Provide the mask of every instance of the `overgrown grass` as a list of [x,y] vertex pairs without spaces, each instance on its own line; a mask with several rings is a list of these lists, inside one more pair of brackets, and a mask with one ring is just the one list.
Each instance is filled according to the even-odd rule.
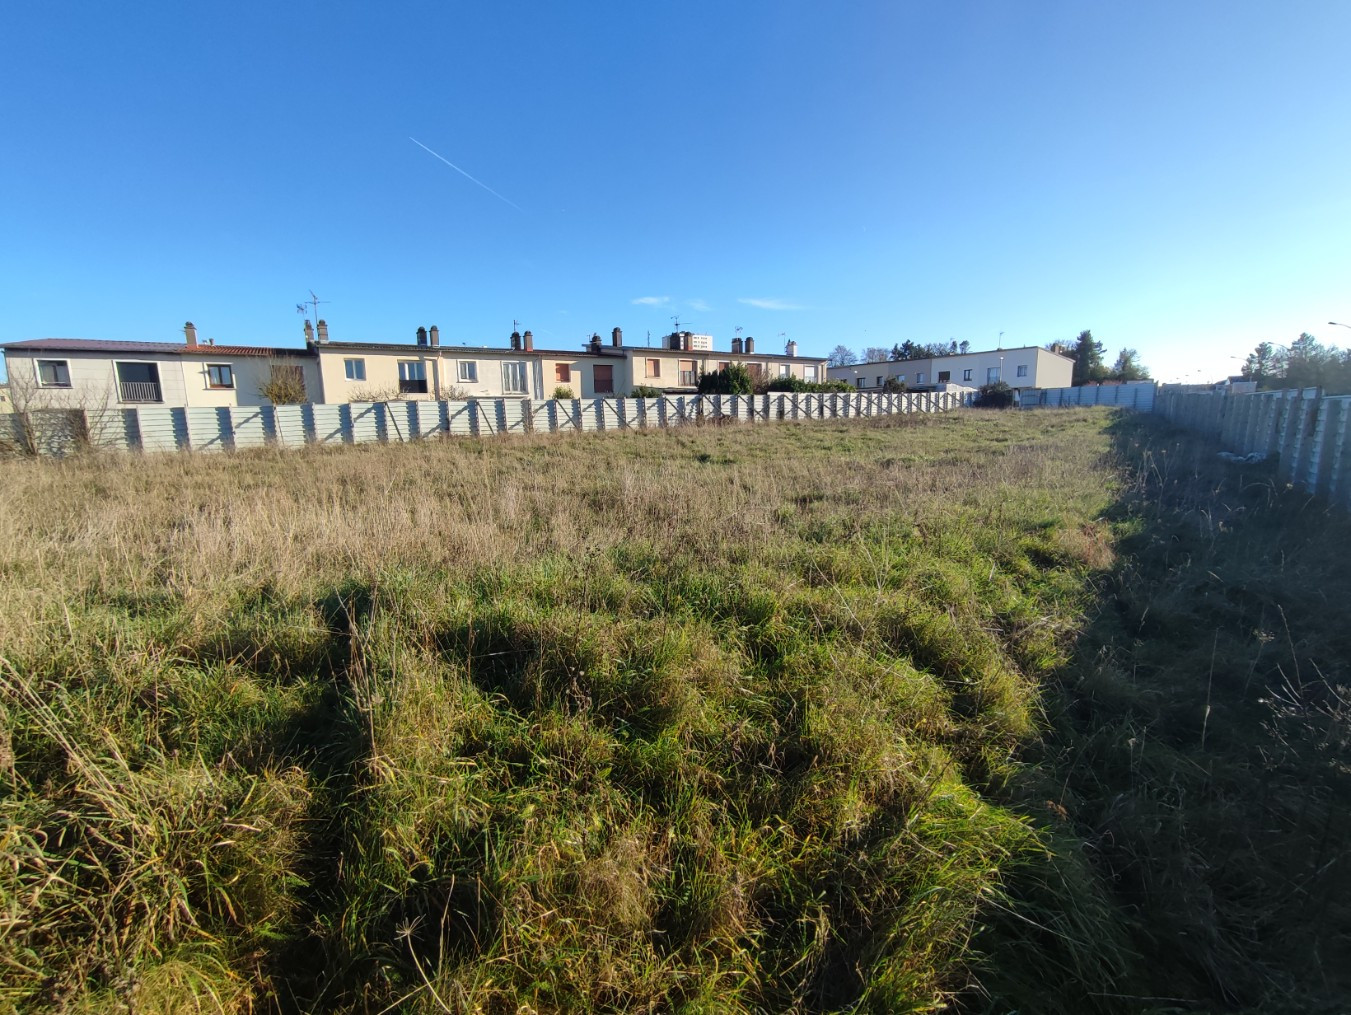
[[[1304,889],[1332,887],[1346,828],[1332,815],[1337,738],[1326,741],[1316,777],[1296,746],[1270,784],[1298,841],[1288,880],[1236,890],[1279,841],[1263,832],[1221,878],[1211,852],[1242,812],[1250,729],[1212,711],[1201,746],[1183,704],[1200,693],[1190,668],[1174,703],[1131,631],[1175,582],[1176,548],[1148,542],[1178,524],[1170,498],[1217,496],[1210,473],[1166,473],[1145,432],[1076,411],[729,428],[190,457],[5,464],[0,492],[0,1003],[25,1011],[915,1011],[1129,1011],[1172,1005],[1258,1004],[1305,975],[1345,915],[1327,900],[1321,925],[1256,963],[1262,933],[1233,930],[1290,917],[1271,895],[1305,871]],[[1275,655],[1269,644],[1245,675],[1257,732],[1333,714],[1301,664],[1299,718],[1284,721],[1262,702]],[[1266,484],[1250,515],[1274,524],[1291,496]],[[1200,921],[1204,899],[1168,900],[1203,883],[1229,923]],[[1196,832],[1197,767],[1217,799]],[[1332,973],[1301,996],[1331,998],[1344,986]],[[1196,599],[1191,594],[1148,623],[1164,623]],[[1171,934],[1213,932],[1178,947]]]

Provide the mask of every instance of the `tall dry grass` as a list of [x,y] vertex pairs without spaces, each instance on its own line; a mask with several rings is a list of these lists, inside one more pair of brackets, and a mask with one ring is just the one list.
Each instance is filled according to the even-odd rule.
[[[1003,868],[1046,856],[1031,826],[997,801],[1039,719],[1037,682],[1065,664],[1113,548],[1102,518],[1117,482],[1103,414],[971,414],[951,417],[193,456],[3,463],[0,474],[0,655],[4,658],[0,897],[0,1001],[25,1010],[710,1011],[940,1010],[966,980],[969,934],[997,901]],[[1085,982],[1103,987],[1115,961],[1085,946],[1079,957]]]

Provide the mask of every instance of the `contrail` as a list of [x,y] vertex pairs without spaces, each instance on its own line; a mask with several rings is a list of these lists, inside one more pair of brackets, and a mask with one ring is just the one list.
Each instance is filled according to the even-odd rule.
[[523,213],[523,209],[510,200],[495,191],[416,139],[410,136],[410,140],[442,162],[510,206]]

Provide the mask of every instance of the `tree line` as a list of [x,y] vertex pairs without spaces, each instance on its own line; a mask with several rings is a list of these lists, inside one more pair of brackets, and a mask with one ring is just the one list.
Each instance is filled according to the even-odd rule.
[[[1051,342],[1045,348],[1074,359],[1072,383],[1078,385],[1108,381],[1133,381],[1151,379],[1148,370],[1141,362],[1137,351],[1130,348],[1121,349],[1114,364],[1108,368],[1104,359],[1105,351],[1103,344],[1093,338],[1091,331],[1082,331],[1073,343]],[[931,358],[969,353],[971,344],[966,341],[919,343],[908,340],[890,347],[866,347],[860,354],[841,343],[828,356],[829,366],[845,366],[854,364]]]
[[1287,388],[1320,387],[1328,394],[1351,394],[1351,350],[1344,351],[1333,345],[1325,346],[1309,333],[1302,333],[1288,347],[1270,342],[1261,342],[1248,356],[1242,369],[1243,379],[1256,381],[1259,390]]

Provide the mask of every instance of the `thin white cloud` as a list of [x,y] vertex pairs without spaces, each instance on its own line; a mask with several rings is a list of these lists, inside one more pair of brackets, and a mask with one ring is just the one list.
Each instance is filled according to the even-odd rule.
[[805,309],[801,305],[780,299],[772,298],[739,298],[737,302],[766,310],[794,311]]
[[700,312],[708,312],[713,309],[704,299],[692,299],[687,301],[687,306],[691,309]]
[[670,302],[670,297],[666,296],[646,296],[632,299],[630,303],[634,305],[655,306],[664,306]]

